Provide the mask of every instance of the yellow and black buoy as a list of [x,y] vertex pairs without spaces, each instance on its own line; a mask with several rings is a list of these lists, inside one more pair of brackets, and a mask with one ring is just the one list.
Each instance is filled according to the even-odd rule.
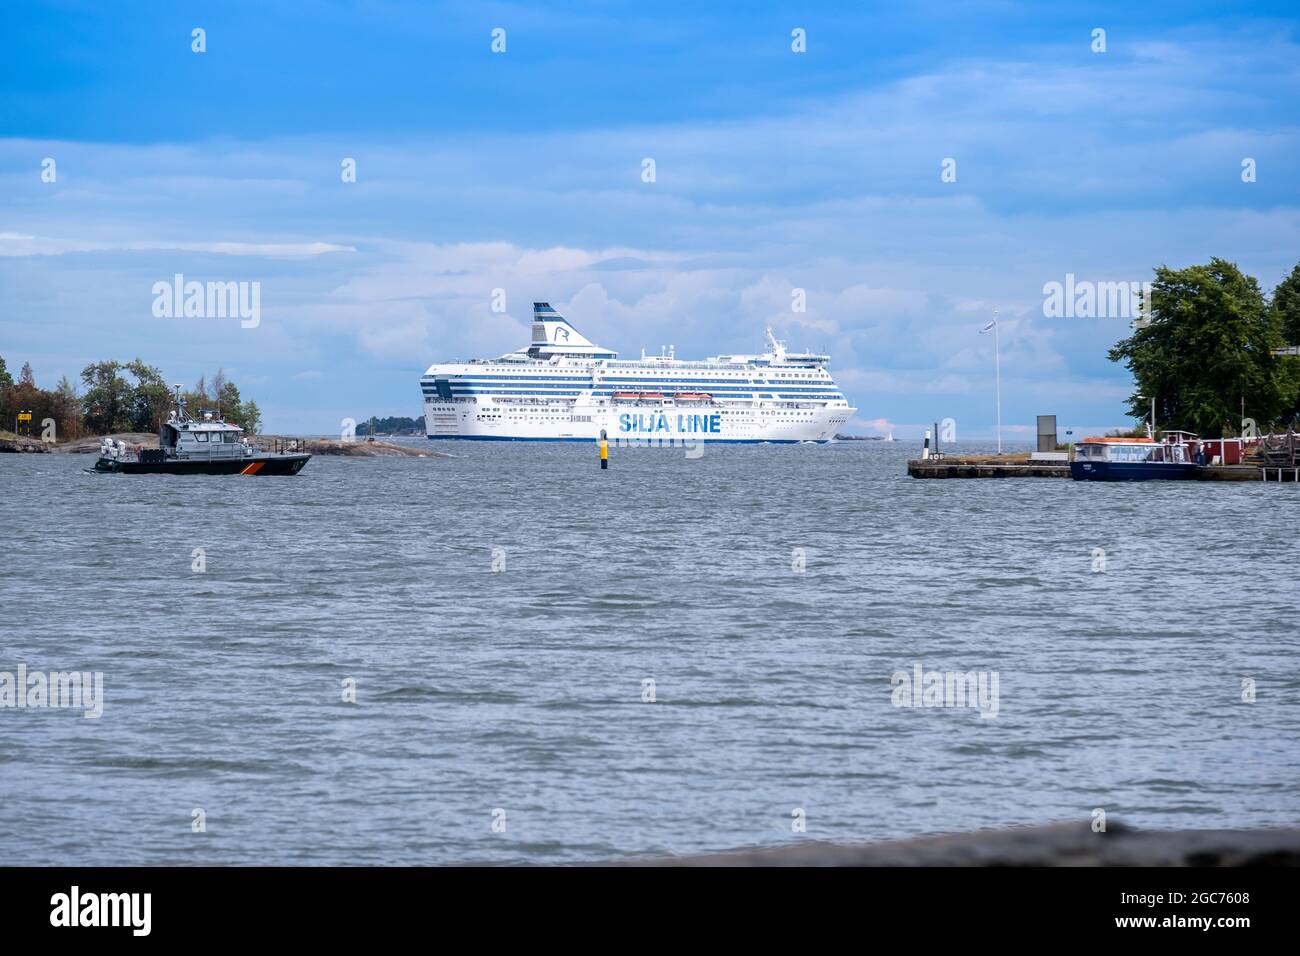
[[599,449],[600,469],[608,469],[608,443],[606,435],[606,429],[600,430],[600,437],[598,443]]

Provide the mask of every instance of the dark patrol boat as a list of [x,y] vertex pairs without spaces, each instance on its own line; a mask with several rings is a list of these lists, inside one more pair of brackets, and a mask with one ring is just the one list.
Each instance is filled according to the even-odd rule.
[[1070,465],[1071,477],[1076,480],[1125,481],[1142,480],[1187,480],[1196,478],[1198,464],[1189,454],[1188,445],[1182,439],[1184,433],[1170,433],[1162,443],[1150,438],[1088,437],[1075,446],[1075,456]]
[[212,412],[201,412],[199,419],[191,418],[186,412],[180,393],[181,385],[175,385],[174,409],[159,430],[160,448],[148,449],[107,438],[102,441],[95,471],[136,474],[273,475],[296,475],[310,459],[310,454],[278,445],[272,450],[255,447],[244,435],[243,429],[214,416]]

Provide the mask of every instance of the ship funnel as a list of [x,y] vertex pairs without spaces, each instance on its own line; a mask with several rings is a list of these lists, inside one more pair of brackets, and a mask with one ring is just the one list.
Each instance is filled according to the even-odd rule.
[[534,302],[533,309],[532,340],[529,351],[539,355],[566,354],[606,358],[613,358],[616,354],[594,344],[579,332],[546,302]]

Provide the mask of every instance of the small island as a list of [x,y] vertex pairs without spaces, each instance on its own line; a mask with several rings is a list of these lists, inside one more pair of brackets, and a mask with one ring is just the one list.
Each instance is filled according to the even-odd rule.
[[[60,453],[89,454],[97,452],[104,437],[144,448],[159,448],[158,433],[175,399],[160,371],[137,358],[129,362],[110,360],[88,364],[81,373],[81,389],[64,376],[52,390],[39,387],[30,363],[24,363],[16,383],[0,355],[0,453]],[[371,421],[357,429],[357,439],[267,435],[261,433],[261,413],[256,401],[244,399],[235,383],[220,368],[210,379],[202,376],[191,390],[180,393],[188,409],[212,411],[214,415],[243,429],[254,443],[271,447],[292,446],[313,454],[347,457],[410,457],[443,458],[451,456],[414,446],[375,440],[370,436]],[[392,435],[423,435],[423,419],[397,418],[376,419],[376,432]]]

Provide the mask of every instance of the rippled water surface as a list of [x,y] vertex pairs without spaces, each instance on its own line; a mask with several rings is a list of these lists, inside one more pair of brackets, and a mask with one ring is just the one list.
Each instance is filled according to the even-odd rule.
[[[6,863],[328,863],[567,862],[820,839],[855,841],[1088,817],[1094,807],[1130,824],[1159,828],[1295,825],[1300,805],[1300,610],[1294,542],[1300,486],[1248,483],[1081,484],[1060,480],[917,481],[904,476],[915,443],[711,448],[697,461],[676,450],[615,449],[604,474],[589,446],[425,443],[456,458],[314,460],[294,479],[87,475],[88,456],[0,456],[3,539],[0,543],[0,669],[103,671],[105,701],[99,720],[65,709],[0,709],[0,850]],[[891,674],[932,669],[999,673],[998,715],[984,719],[972,708],[902,708],[891,703]],[[794,808],[806,811],[807,836],[791,832]],[[191,571],[194,548],[206,550],[207,572]],[[205,811],[206,833],[192,832],[194,808]],[[1256,701],[1243,703],[1243,678],[1255,680]],[[341,700],[346,679],[355,680],[356,704]],[[492,832],[496,809],[505,810],[505,832]]]

